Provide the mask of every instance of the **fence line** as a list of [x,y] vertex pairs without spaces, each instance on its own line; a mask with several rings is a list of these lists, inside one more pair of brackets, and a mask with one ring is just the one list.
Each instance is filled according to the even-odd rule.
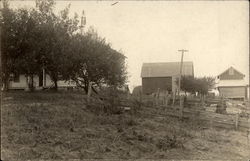
[[[136,100],[143,106],[151,108],[160,108],[164,109],[164,115],[175,117],[182,119],[196,118],[199,120],[205,121],[213,127],[219,127],[233,129],[243,131],[250,131],[250,119],[239,117],[239,114],[232,115],[226,114],[221,114],[203,110],[199,108],[202,104],[201,99],[193,98],[189,98],[185,100],[184,97],[176,97],[174,106],[172,106],[172,102],[173,102],[171,97],[159,97],[147,96],[140,94],[136,97],[131,96],[114,98],[119,99],[118,106],[125,107],[129,106],[133,106],[132,100]],[[225,100],[222,98],[216,98],[212,99],[210,98],[203,101],[208,104],[218,104],[217,108],[225,109]],[[92,103],[101,105],[105,105],[108,101],[104,101],[112,98],[105,96],[100,97],[102,98],[88,97],[88,103],[92,102]],[[94,99],[99,101],[90,101]],[[191,108],[187,108],[191,106]]]
[[[222,114],[218,113],[202,110],[202,108],[203,107],[199,108],[198,107],[202,106],[202,100],[197,98],[191,98],[186,99],[184,104],[184,102],[183,97],[175,98],[175,108],[171,108],[171,105],[167,103],[171,103],[172,98],[169,98],[165,102],[161,99],[166,99],[166,97],[160,97],[156,98],[148,96],[139,96],[142,97],[142,104],[147,104],[147,106],[149,106],[148,102],[156,101],[154,100],[157,99],[157,107],[155,106],[150,106],[153,108],[164,108],[165,110],[164,114],[168,116],[176,117],[182,119],[198,118],[198,119],[206,122],[211,125],[209,126],[216,127],[226,128],[233,129],[243,131],[250,131],[250,118],[245,118],[239,117],[239,114],[230,115],[228,114],[223,114],[223,110],[226,111],[226,100],[223,98],[209,98],[204,100],[205,103],[209,105],[212,104],[217,104],[217,110],[222,110],[221,113]],[[151,105],[155,105],[155,103],[151,103]],[[190,107],[191,105],[191,108],[187,108]]]

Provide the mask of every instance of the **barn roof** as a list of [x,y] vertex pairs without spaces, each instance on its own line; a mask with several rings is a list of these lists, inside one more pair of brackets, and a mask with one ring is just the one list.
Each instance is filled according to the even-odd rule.
[[237,70],[233,67],[231,65],[231,67],[225,70],[225,71],[218,75],[219,76],[220,76],[227,72],[231,69],[235,70],[237,72],[241,75],[245,76],[245,75]]
[[[143,63],[141,73],[141,77],[167,77],[177,75],[180,73],[180,62],[162,62],[158,63]],[[193,64],[193,62],[183,62],[182,74],[185,75],[194,75]]]

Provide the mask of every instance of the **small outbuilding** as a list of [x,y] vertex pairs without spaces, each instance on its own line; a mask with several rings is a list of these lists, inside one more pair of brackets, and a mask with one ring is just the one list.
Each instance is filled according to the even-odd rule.
[[[151,94],[157,91],[158,89],[171,92],[176,90],[177,89],[177,85],[176,81],[179,76],[181,63],[179,62],[162,62],[160,63],[143,63],[141,71],[142,85],[142,90],[143,94]],[[194,73],[193,62],[183,62],[182,75],[185,75],[194,76]]]

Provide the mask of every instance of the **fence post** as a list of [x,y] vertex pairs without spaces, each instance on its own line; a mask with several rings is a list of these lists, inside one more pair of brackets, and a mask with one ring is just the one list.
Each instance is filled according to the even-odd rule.
[[239,118],[239,114],[238,112],[235,116],[235,129],[238,130]]
[[[247,142],[249,147],[250,147],[250,143],[249,145],[250,139],[250,127],[248,126],[247,135]],[[249,125],[250,125],[250,118],[248,118],[248,125]]]
[[186,96],[181,96],[180,94],[179,99],[180,103],[179,101],[180,105],[180,107],[183,107],[184,105],[184,97]]
[[202,107],[204,110],[205,107],[206,97],[207,96],[203,95],[202,100]]
[[224,107],[224,98],[222,96],[221,101],[221,113],[223,111]]
[[156,95],[156,106],[159,106],[159,98],[160,88],[158,88]]
[[166,97],[165,104],[166,108],[167,108],[170,98],[169,94],[167,92]]
[[128,89],[127,94],[127,100],[130,100],[130,93]]
[[183,114],[184,102],[183,96],[180,96],[180,119],[184,118],[183,117]]
[[92,90],[91,92],[92,88],[92,82],[89,82],[88,90],[87,97],[87,105],[89,105],[91,97],[90,99],[91,95]]
[[142,104],[142,91],[139,91],[139,105],[141,108]]
[[173,96],[172,108],[174,108],[175,101],[176,91],[174,90],[173,94],[172,92]]
[[210,120],[210,128],[214,127],[213,126],[213,121],[214,119],[212,115],[212,118]]

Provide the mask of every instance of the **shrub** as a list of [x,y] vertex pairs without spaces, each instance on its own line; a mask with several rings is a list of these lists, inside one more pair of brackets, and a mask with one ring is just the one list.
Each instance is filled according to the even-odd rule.
[[130,117],[125,120],[125,124],[129,126],[134,126],[138,124],[136,120],[132,117]]
[[156,146],[160,149],[165,151],[165,150],[173,148],[183,147],[183,143],[180,138],[177,137],[179,136],[173,135],[165,135],[165,136],[157,141]]
[[165,137],[159,138],[161,139],[156,140],[156,146],[160,149],[164,151],[168,149],[177,148],[181,148],[185,147],[183,145],[185,140],[184,140],[188,135],[185,130],[181,129],[177,129],[176,127],[169,127],[167,133],[163,136]]

